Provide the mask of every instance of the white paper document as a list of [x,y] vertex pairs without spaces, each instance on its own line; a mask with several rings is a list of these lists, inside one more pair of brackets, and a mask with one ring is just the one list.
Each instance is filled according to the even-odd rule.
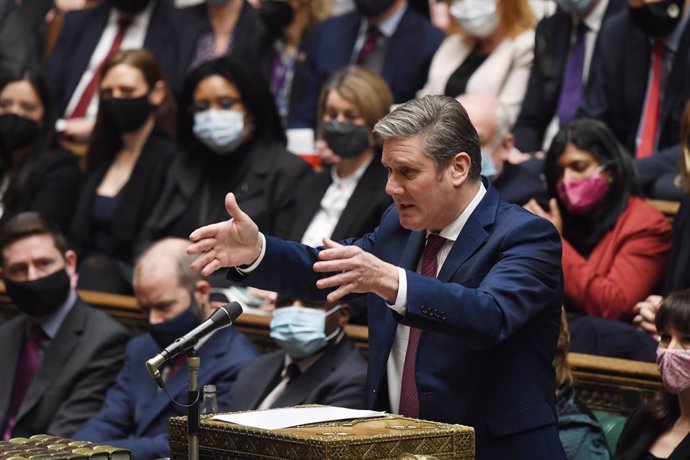
[[387,414],[383,412],[364,410],[358,410],[332,406],[322,406],[318,407],[304,407],[282,408],[231,414],[215,415],[213,419],[263,429],[278,429],[323,422],[351,419],[380,417]]

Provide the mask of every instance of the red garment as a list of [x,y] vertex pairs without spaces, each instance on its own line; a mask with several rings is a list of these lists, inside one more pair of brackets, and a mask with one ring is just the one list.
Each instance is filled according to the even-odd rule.
[[664,216],[641,198],[631,197],[623,213],[612,230],[607,233],[595,247],[588,259],[583,258],[564,238],[562,263],[565,280],[565,295],[567,302],[574,306],[580,314],[629,321],[633,318],[633,306],[639,301],[643,300],[658,287],[665,274],[671,243],[671,226]]

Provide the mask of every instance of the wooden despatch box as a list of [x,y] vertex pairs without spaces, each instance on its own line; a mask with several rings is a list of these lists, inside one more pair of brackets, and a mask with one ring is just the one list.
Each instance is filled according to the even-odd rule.
[[[262,459],[397,459],[406,454],[426,455],[441,459],[475,459],[474,429],[466,426],[433,422],[408,418],[397,415],[388,415],[383,417],[322,423],[274,430],[261,429],[214,420],[209,416],[202,416],[199,440],[199,460]],[[171,460],[182,460],[187,458],[187,438],[186,417],[172,417],[169,421]]]

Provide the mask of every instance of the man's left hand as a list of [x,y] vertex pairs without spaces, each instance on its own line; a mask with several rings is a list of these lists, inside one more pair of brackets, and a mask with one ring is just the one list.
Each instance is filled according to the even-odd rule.
[[323,273],[336,272],[337,274],[318,280],[316,284],[317,288],[322,289],[338,287],[326,297],[329,302],[334,302],[351,293],[359,293],[372,292],[378,295],[391,304],[395,303],[398,289],[398,269],[393,265],[385,262],[356,246],[344,246],[328,238],[323,238],[324,248],[319,254],[320,261],[315,263],[313,267],[316,272]]

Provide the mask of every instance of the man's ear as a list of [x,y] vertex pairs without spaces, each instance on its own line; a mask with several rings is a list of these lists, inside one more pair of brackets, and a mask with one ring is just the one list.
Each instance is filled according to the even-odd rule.
[[76,290],[78,278],[77,267],[77,254],[72,250],[67,250],[64,254],[66,269],[70,278],[71,282],[71,287]]
[[451,164],[449,165],[451,177],[452,182],[454,186],[458,187],[464,183],[469,175],[470,170],[471,166],[471,160],[469,154],[465,152],[460,152],[451,160]]
[[505,151],[509,153],[514,147],[515,143],[514,141],[514,137],[512,133],[507,133],[503,138],[501,142],[501,145]]
[[210,292],[211,290],[210,285],[207,281],[202,279],[203,280],[198,280],[195,284],[194,293],[197,304],[201,306],[205,306],[208,305],[210,298]]

